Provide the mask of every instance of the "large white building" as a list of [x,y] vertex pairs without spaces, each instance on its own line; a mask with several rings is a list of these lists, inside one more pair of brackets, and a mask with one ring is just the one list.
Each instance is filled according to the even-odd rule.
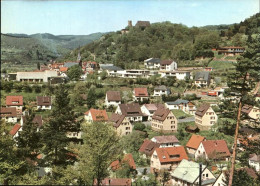
[[46,71],[34,72],[17,72],[16,80],[19,81],[25,82],[23,81],[30,82],[48,82],[50,78],[55,77],[59,76],[58,75],[58,72],[54,70],[44,70]]

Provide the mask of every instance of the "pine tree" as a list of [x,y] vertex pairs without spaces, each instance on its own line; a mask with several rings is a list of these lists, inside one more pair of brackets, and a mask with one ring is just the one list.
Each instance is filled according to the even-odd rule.
[[72,153],[67,148],[67,146],[71,140],[67,135],[68,132],[79,132],[79,125],[77,121],[74,113],[70,105],[69,106],[70,101],[68,92],[64,86],[65,85],[60,85],[57,89],[55,95],[55,99],[48,123],[44,125],[43,132],[43,139],[44,147],[43,151],[45,156],[45,160],[47,164],[55,165],[60,166],[58,165],[62,165],[66,166],[69,162],[70,163],[74,161],[68,161],[68,159],[75,160],[73,155],[71,158]]
[[246,51],[243,55],[238,61],[236,65],[236,71],[232,74],[231,75],[228,82],[228,86],[230,87],[231,91],[237,95],[239,99],[238,103],[238,107],[236,123],[236,128],[234,142],[234,146],[232,159],[232,163],[229,181],[229,185],[231,186],[232,182],[235,164],[236,154],[237,141],[239,126],[240,123],[242,106],[247,102],[248,97],[250,97],[251,92],[255,87],[256,83],[260,81],[260,36],[257,36],[252,42],[248,43],[248,47]]

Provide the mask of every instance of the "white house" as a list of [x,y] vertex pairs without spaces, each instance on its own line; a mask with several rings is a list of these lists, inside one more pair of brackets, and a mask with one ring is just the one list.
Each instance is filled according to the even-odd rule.
[[16,123],[17,121],[17,115],[16,108],[14,107],[6,108],[8,107],[1,107],[0,112],[0,117],[1,119],[5,119],[6,122],[11,123]]
[[195,153],[195,159],[196,161],[199,157],[203,157],[207,159],[208,160],[221,160],[228,161],[231,155],[225,140],[208,140],[204,141],[201,141],[201,142]]
[[160,70],[170,71],[177,70],[177,63],[175,61],[171,60],[162,60],[160,63]]
[[149,97],[148,93],[147,88],[134,88],[133,95],[134,102],[135,101],[141,101],[148,100],[149,98]]
[[161,76],[162,77],[176,77],[176,79],[181,80],[190,79],[190,71],[186,71],[176,70],[172,71],[160,70],[159,73]]
[[[175,185],[185,185],[194,186],[199,184],[199,173],[200,175],[199,168],[199,163],[198,163],[184,159],[183,159],[174,171],[171,172],[172,180],[172,184]],[[216,180],[215,177],[209,169],[204,165],[202,165],[202,178],[201,176],[202,185],[212,185],[215,181]]]
[[260,155],[258,155],[254,153],[255,154],[250,154],[249,163],[250,166],[255,168],[258,173],[260,170]]
[[154,113],[158,108],[159,107],[163,107],[163,104],[145,104],[141,106],[141,110],[144,116],[147,116],[148,121],[151,121],[152,119],[152,117]]
[[23,96],[6,96],[6,107],[15,107],[17,111],[22,112],[23,104]]
[[158,86],[154,88],[154,95],[152,96],[159,96],[166,95],[166,96],[170,94],[171,93],[169,88],[168,88],[164,85],[160,85],[162,86]]
[[157,58],[151,58],[144,60],[144,64],[145,68],[150,69],[159,69],[160,67],[160,62],[161,60]]
[[51,97],[49,96],[38,96],[36,97],[37,103],[37,107],[38,111],[39,109],[44,110],[51,110],[52,104]]
[[115,112],[116,113],[122,115],[124,115],[128,120],[132,122],[141,121],[143,120],[143,114],[141,110],[140,105],[137,103],[133,103],[129,104],[119,104]]
[[58,72],[54,70],[44,70],[46,71],[34,72],[17,72],[16,80],[19,81],[25,82],[23,81],[32,82],[48,82],[51,77],[56,77],[58,76]]
[[104,121],[108,121],[108,116],[106,110],[99,110],[91,108],[89,111],[85,112],[84,117],[87,122],[93,122]]
[[116,106],[117,107],[120,103],[121,105],[121,99],[120,92],[118,91],[109,91],[106,93],[105,104],[107,107],[108,107],[112,105],[112,106]]

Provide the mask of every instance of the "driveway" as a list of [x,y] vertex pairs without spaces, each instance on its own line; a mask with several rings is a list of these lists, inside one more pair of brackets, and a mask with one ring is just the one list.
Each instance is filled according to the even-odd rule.
[[196,121],[195,120],[195,117],[194,116],[190,116],[192,117],[188,117],[183,119],[178,119],[178,123],[192,122]]

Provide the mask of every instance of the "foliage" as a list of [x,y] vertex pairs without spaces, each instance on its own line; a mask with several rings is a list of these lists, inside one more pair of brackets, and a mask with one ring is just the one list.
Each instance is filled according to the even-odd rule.
[[[244,169],[239,169],[241,170],[235,170],[234,173],[233,179],[232,186],[238,186],[245,185],[252,186],[256,186],[260,184],[259,179],[259,177],[255,179],[253,178],[249,175],[247,173]],[[228,185],[229,178],[229,174],[227,172],[225,175],[225,184]]]
[[87,105],[89,109],[92,108],[94,108],[96,104],[96,102],[97,96],[94,88],[91,88],[88,93],[87,98]]
[[82,68],[80,66],[76,65],[73,66],[68,69],[68,70],[67,74],[70,80],[78,81],[79,80],[82,73]]
[[126,152],[127,153],[131,153],[138,152],[139,149],[141,145],[142,144],[145,137],[142,133],[135,131],[133,131],[133,132],[125,136],[124,136],[120,139],[120,143],[122,147],[123,147]]
[[96,122],[98,123],[88,124],[83,128],[83,139],[84,143],[81,147],[79,153],[79,167],[80,175],[82,183],[86,184],[91,185],[96,178],[99,185],[102,180],[108,176],[108,168],[112,161],[116,159],[119,155],[120,149],[118,141],[119,141],[119,138],[114,130],[112,126],[104,123]]
[[134,130],[144,131],[145,127],[146,128],[144,124],[140,122],[136,123],[134,125]]
[[[48,123],[45,124],[43,130],[43,139],[44,147],[43,152],[46,156],[44,158],[47,164],[58,165],[66,165],[72,162],[76,159],[68,155],[72,153],[66,148],[70,139],[66,136],[68,132],[76,132],[79,130],[79,126],[76,120],[75,121],[75,116],[69,104],[70,100],[68,95],[68,91],[65,89],[64,85],[59,85],[59,86],[55,93],[55,100],[53,104]],[[67,161],[69,157],[71,161]]]

